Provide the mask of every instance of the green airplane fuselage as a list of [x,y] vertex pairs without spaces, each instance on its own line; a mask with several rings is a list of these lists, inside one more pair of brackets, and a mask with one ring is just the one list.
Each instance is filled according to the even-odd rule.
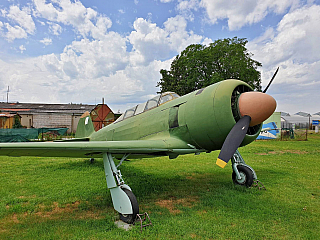
[[[220,149],[226,137],[236,122],[235,117],[235,111],[232,110],[232,99],[235,89],[239,89],[245,91],[252,91],[252,88],[247,84],[238,80],[227,80],[211,85],[201,90],[198,90],[178,98],[174,99],[159,106],[141,113],[113,123],[90,135],[90,141],[118,141],[141,140],[169,140],[173,138],[179,139],[188,144],[193,146],[198,149],[202,149],[206,151],[211,151]],[[261,124],[258,124],[252,134],[247,134],[240,146],[246,145],[256,139],[260,132]],[[235,109],[237,103],[235,99]]]

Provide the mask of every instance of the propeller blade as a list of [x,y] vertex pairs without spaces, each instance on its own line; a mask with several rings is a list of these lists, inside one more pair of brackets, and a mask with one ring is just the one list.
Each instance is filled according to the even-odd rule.
[[272,82],[277,74],[279,69],[279,66],[276,71],[270,81],[267,86],[263,92],[264,94],[270,86]]
[[246,116],[242,117],[234,126],[229,133],[224,142],[217,160],[216,164],[222,168],[224,168],[235,152],[242,142],[246,134],[250,124],[251,118],[250,116],[246,115]]

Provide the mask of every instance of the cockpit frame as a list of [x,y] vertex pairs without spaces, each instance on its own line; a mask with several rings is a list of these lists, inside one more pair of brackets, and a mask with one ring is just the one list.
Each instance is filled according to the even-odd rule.
[[146,102],[139,104],[133,107],[126,110],[114,123],[116,123],[133,116],[135,116],[142,113],[150,110],[157,107],[162,105],[172,100],[180,97],[179,95],[173,92],[165,92],[150,99]]

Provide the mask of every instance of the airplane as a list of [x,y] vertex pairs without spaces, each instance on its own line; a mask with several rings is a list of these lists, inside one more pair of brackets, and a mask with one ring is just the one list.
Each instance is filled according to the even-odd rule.
[[263,124],[260,134],[257,138],[258,139],[275,139],[277,138],[277,134],[279,134],[279,130],[275,122],[268,122],[270,123]]
[[[237,149],[250,143],[259,136],[263,123],[274,111],[276,107],[276,102],[274,98],[264,92],[256,92],[246,83],[239,80],[230,79],[213,84],[180,97],[176,93],[170,92],[163,93],[127,110],[113,123],[97,131],[94,130],[93,124],[88,112],[83,114],[78,123],[75,138],[68,141],[52,142],[0,143],[0,155],[13,156],[71,157],[97,158],[102,156],[105,171],[107,186],[110,190],[114,208],[119,214],[121,220],[127,223],[133,223],[139,212],[139,205],[136,198],[131,189],[124,181],[119,168],[125,160],[137,158],[167,156],[171,159],[184,154],[199,154],[203,152],[207,153],[221,149],[216,164],[224,169],[231,158],[233,172],[232,177],[234,184],[250,187],[257,178],[256,174],[252,168],[246,164]],[[117,166],[115,163],[114,158],[121,160]]]

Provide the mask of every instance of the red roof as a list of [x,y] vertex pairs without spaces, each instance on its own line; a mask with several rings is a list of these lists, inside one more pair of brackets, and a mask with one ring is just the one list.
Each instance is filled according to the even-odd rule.
[[0,117],[10,117],[8,118],[13,117],[19,114],[4,113],[0,113]]

